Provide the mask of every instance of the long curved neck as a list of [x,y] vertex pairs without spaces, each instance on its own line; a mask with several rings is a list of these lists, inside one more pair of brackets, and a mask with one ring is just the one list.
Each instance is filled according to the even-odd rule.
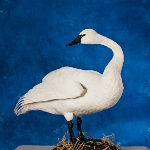
[[103,40],[102,39],[102,37],[100,37],[102,41],[101,43],[100,44],[105,46],[109,48],[113,51],[113,57],[112,59],[106,67],[105,70],[108,68],[110,68],[108,67],[113,65],[117,66],[115,68],[120,72],[121,72],[124,60],[124,55],[122,49],[117,43],[112,40],[108,38],[103,36]]

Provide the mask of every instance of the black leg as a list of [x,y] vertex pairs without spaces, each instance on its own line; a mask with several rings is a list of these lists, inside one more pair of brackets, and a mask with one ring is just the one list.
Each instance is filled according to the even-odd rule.
[[85,139],[84,138],[84,136],[82,132],[81,126],[82,122],[81,117],[77,117],[77,124],[78,134],[78,138],[81,140]]
[[74,143],[76,142],[76,139],[73,132],[73,125],[72,121],[68,121],[68,126],[70,137],[71,142]]

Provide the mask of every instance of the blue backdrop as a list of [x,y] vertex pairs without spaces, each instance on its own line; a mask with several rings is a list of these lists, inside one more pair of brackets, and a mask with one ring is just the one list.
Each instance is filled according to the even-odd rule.
[[87,132],[96,138],[102,138],[102,134],[109,135],[114,132],[116,138],[115,142],[120,142],[122,146],[143,145],[150,147],[150,76],[149,72],[150,66],[150,1],[148,0],[96,0],[77,0],[73,1],[67,0],[0,0],[0,149],[7,150],[15,149],[18,145],[52,145],[57,143],[59,138],[63,136],[67,129],[66,121],[63,116],[58,116],[39,111],[33,111],[17,117],[14,113],[14,108],[19,98],[35,85],[41,82],[42,78],[48,73],[63,66],[70,66],[83,69],[90,69],[102,72],[112,57],[112,52],[106,47],[95,45],[80,45],[66,48],[65,44],[71,41],[77,36],[79,32],[86,28],[93,28],[99,33],[108,37],[120,44],[123,49],[125,56],[125,60],[122,72],[122,76],[125,89],[123,95],[118,103],[112,108],[96,114],[88,115],[83,117],[83,131]]

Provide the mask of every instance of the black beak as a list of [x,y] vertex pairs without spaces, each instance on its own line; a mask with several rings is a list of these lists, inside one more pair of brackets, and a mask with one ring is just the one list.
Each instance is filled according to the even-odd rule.
[[81,39],[84,35],[85,36],[85,34],[83,35],[78,35],[76,39],[71,42],[67,44],[66,45],[66,46],[70,46],[74,45],[79,44],[81,43]]

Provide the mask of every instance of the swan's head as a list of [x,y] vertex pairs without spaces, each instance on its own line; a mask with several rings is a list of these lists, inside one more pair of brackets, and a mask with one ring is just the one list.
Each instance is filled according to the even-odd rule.
[[92,29],[86,29],[81,32],[80,33],[75,40],[74,40],[65,46],[71,46],[77,44],[100,44],[103,37],[104,36],[102,36]]

